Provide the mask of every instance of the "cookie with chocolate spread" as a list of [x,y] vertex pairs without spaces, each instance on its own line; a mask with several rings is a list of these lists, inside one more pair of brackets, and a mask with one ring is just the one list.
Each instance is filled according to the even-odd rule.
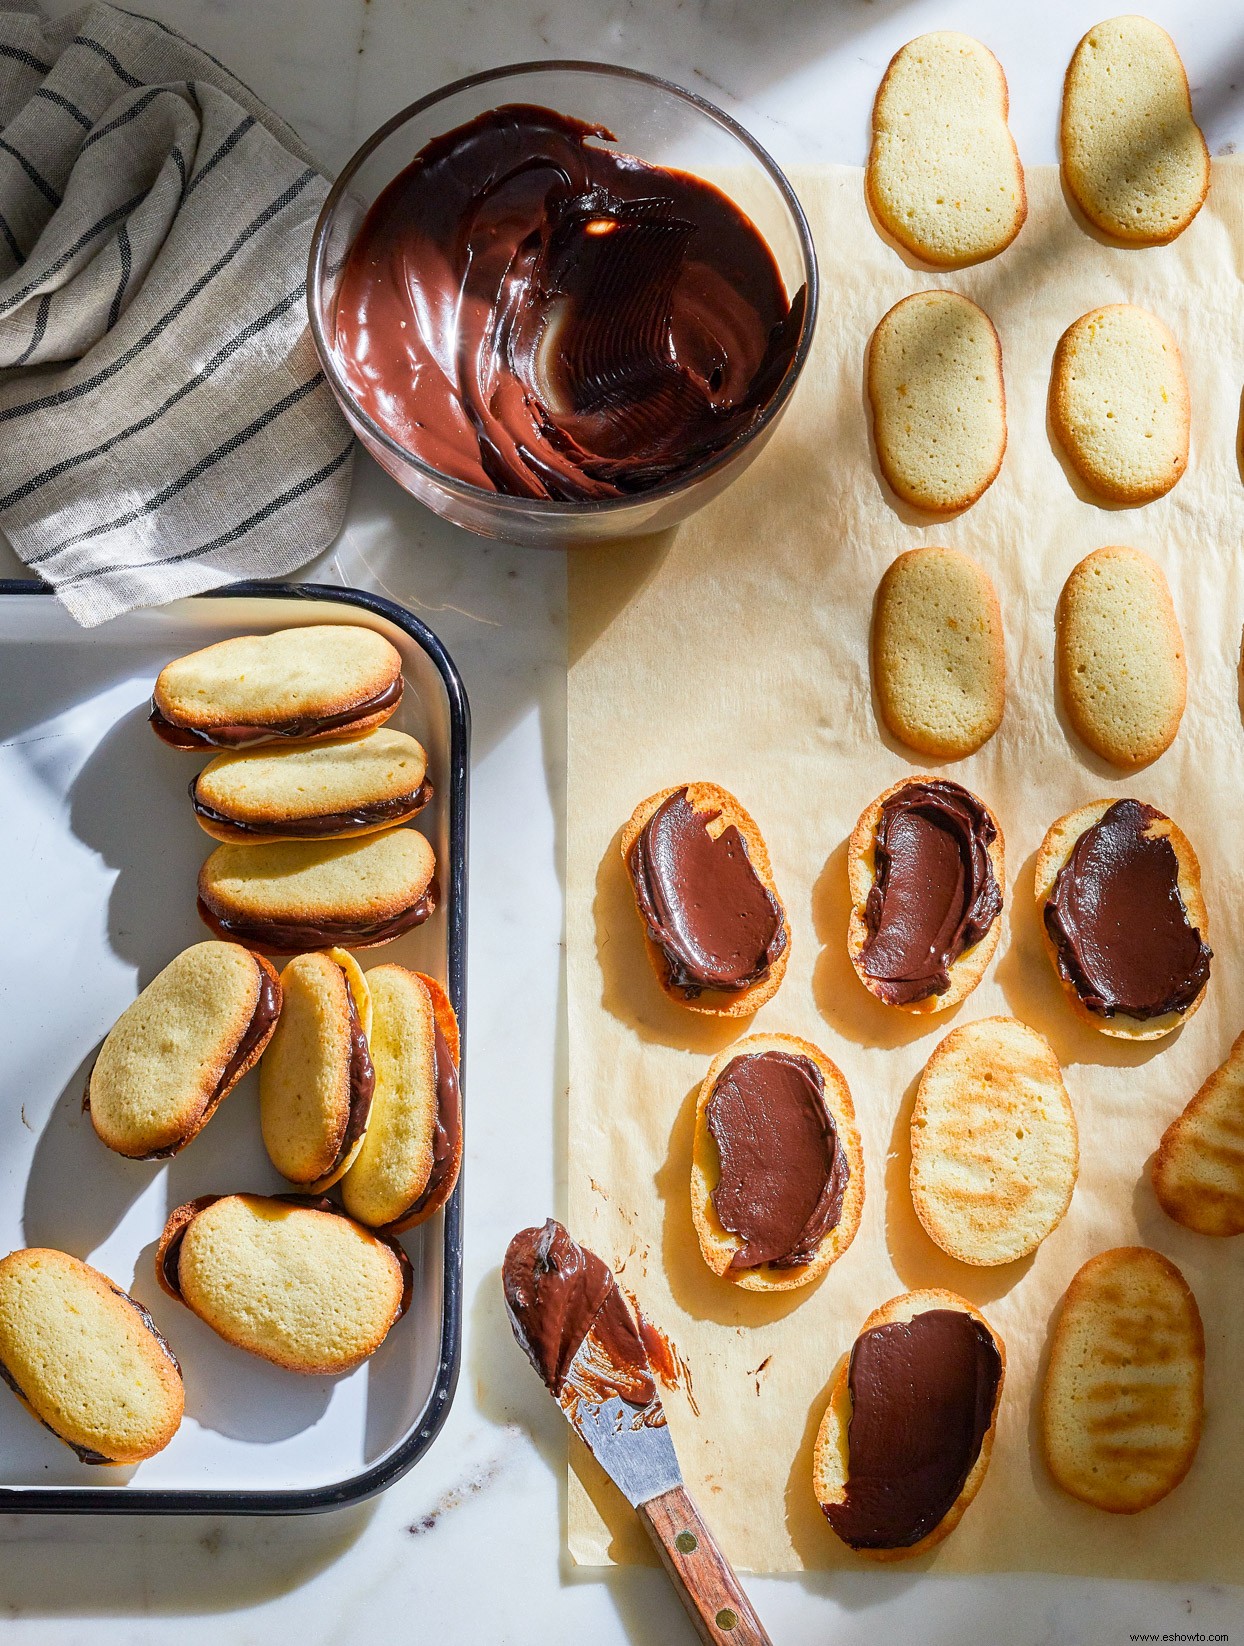
[[1077,1123],[1055,1054],[1041,1033],[1014,1019],[995,1016],[953,1029],[933,1051],[920,1079],[911,1120],[910,1185],[915,1212],[930,1238],[949,1255],[969,1265],[990,1266],[1008,1264],[1030,1254],[1061,1221],[1070,1204],[1078,1172]]
[[376,1081],[369,1046],[372,1006],[368,985],[355,959],[342,949],[301,954],[286,965],[281,975],[283,1005],[279,1023],[259,1066],[259,1101],[261,1132],[270,1160],[283,1176],[312,1193],[321,1193],[343,1176],[364,1143]]
[[1164,1132],[1151,1170],[1155,1195],[1167,1215],[1187,1228],[1208,1236],[1227,1237],[1244,1233],[1244,1034],[1234,1042],[1224,1063],[1211,1073],[1188,1105]]
[[426,920],[438,906],[434,850],[424,836],[412,828],[397,828],[358,838],[324,842],[296,841],[248,845],[222,844],[203,862],[198,881],[198,910],[205,924],[216,934],[274,953],[293,954],[325,947],[367,948],[387,943]]
[[384,727],[353,737],[279,749],[267,747],[217,755],[190,783],[190,795],[197,822],[215,840],[248,844],[266,841],[344,838],[369,834],[410,820],[421,811],[431,797],[426,751],[412,736]]
[[1077,1015],[1090,1026],[1109,1036],[1142,1040],[1161,1038],[1180,1026],[1200,1007],[1208,981],[1212,956],[1198,860],[1189,840],[1168,816],[1131,798],[1092,801],[1053,823],[1038,853],[1035,869],[1037,912],[1049,956]]
[[1136,1513],[1161,1500],[1184,1479],[1195,1458],[1202,1430],[1205,1339],[1197,1302],[1180,1270],[1162,1254],[1140,1246],[1102,1251],[1074,1275],[1057,1314],[1042,1394],[1041,1423],[1045,1459],[1054,1481],[1074,1498],[1111,1513]]
[[1065,76],[1060,127],[1062,174],[1068,191],[1092,224],[1112,239],[1134,246],[1165,245],[1183,232],[1202,206],[1210,184],[1210,160],[1205,140],[1194,118],[1187,76],[1175,43],[1159,25],[1142,16],[1123,15],[1095,25],[1079,42]]
[[1127,505],[1148,503],[1168,493],[1187,469],[1190,433],[1190,396],[1179,347],[1169,328],[1155,315],[1133,304],[1110,304],[1084,314],[1067,329],[1057,345],[1053,363],[1049,403],[1051,426],[1072,467],[1090,490],[1107,501]]
[[867,350],[866,379],[878,462],[886,482],[899,498],[925,512],[945,515],[961,511],[977,501],[998,475],[1006,448],[1007,430],[1001,347],[992,321],[973,301],[952,291],[932,290],[911,294],[889,310],[876,327]]
[[151,724],[161,739],[175,747],[192,750],[230,749],[296,740],[301,741],[356,735],[384,723],[396,709],[402,698],[401,656],[394,646],[376,631],[356,625],[317,624],[225,640],[170,662],[158,676],[152,698]]
[[163,1450],[179,1428],[184,1408],[184,1388],[178,1361],[146,1309],[95,1268],[57,1249],[29,1248],[13,1252],[0,1261],[0,1376],[32,1415],[89,1464],[135,1465]]
[[1005,1349],[1001,1338],[972,1304],[948,1290],[924,1289],[895,1298],[870,1314],[835,1379],[814,1447],[812,1487],[831,1528],[849,1548],[876,1562],[921,1556],[951,1534],[982,1485],[990,1461],[1005,1373]]
[[172,1211],[156,1249],[156,1272],[161,1288],[192,1311],[227,1342],[295,1373],[333,1375],[350,1371],[375,1352],[409,1304],[413,1280],[409,1257],[395,1240],[368,1231],[327,1200],[236,1194],[203,1197]]
[[895,54],[878,89],[872,113],[872,140],[864,177],[868,203],[884,230],[906,250],[939,269],[962,267],[997,255],[1011,243],[1026,220],[1027,202],[1023,171],[1008,123],[1009,92],[1001,65],[981,42],[961,33],[942,29],[911,40]]
[[749,1016],[775,994],[789,958],[790,932],[786,912],[774,883],[767,847],[755,822],[733,795],[714,784],[691,783],[661,791],[640,803],[622,831],[620,847],[646,937],[649,957],[662,989],[676,1003],[695,1011],[724,1016]]
[[271,963],[235,942],[205,941],[184,951],[159,973],[122,1015],[104,1041],[87,1082],[83,1105],[99,1138],[112,1150],[135,1159],[165,1158],[178,1152],[205,1126],[221,1101],[256,1063],[273,1034],[281,1008],[281,988]]
[[1167,582],[1158,564],[1142,552],[1122,545],[1099,548],[1074,567],[1060,595],[1056,620],[1056,670],[1060,692],[1076,734],[1098,755],[1123,769],[1134,769],[1153,761],[1169,747],[1178,732],[1186,700],[1187,672],[1183,641]]
[[976,751],[994,734],[1002,720],[1006,699],[1004,636],[998,596],[988,572],[969,555],[951,548],[928,546],[904,552],[891,563],[880,584],[875,605],[871,641],[872,676],[882,718],[892,735],[917,752],[942,758],[962,758]]
[[388,963],[366,973],[372,1001],[371,1050],[376,1079],[370,1122],[360,1149],[340,1184],[345,1209],[360,1222],[396,1233],[419,1225],[443,1206],[456,1186],[463,1149],[462,1109],[459,1076],[460,1045],[457,1020],[445,989],[434,978]]
[[938,1013],[958,1004],[980,981],[999,943],[1004,883],[1004,844],[998,821],[979,798],[957,783],[929,776],[914,776],[894,784],[864,811],[850,838],[846,855],[851,907],[847,937],[848,956],[863,985],[882,1002],[913,1013]]
[[691,1169],[692,1215],[705,1263],[717,1274],[747,1290],[767,1292],[789,1290],[816,1281],[849,1246],[858,1228],[864,1200],[863,1154],[849,1088],[840,1070],[818,1047],[791,1035],[761,1034],[734,1043],[713,1060],[697,1098]]

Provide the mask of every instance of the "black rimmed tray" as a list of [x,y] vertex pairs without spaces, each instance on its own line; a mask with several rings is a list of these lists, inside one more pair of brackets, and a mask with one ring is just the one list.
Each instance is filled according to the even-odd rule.
[[326,585],[244,583],[82,631],[36,581],[0,580],[0,991],[6,1029],[0,1054],[0,1252],[26,1245],[56,1246],[89,1260],[149,1307],[182,1361],[187,1391],[186,1420],[166,1451],[134,1470],[85,1466],[0,1390],[0,1513],[289,1514],[345,1507],[382,1491],[412,1467],[435,1438],[453,1400],[461,1349],[462,1181],[443,1212],[404,1238],[416,1279],[413,1305],[369,1362],[345,1378],[300,1378],[228,1346],[156,1287],[153,1243],[170,1208],[205,1192],[287,1190],[261,1147],[253,1073],[236,1088],[201,1135],[168,1163],[128,1162],[104,1149],[81,1110],[82,1087],[100,1041],[124,1006],[178,950],[208,935],[195,914],[195,875],[213,844],[194,822],[185,788],[203,760],[162,747],[145,723],[151,685],[165,660],[230,635],[325,621],[364,623],[383,632],[402,652],[406,692],[392,726],[415,734],[427,747],[435,797],[416,823],[436,848],[443,901],[434,918],[389,946],[360,954],[363,967],[393,959],[441,978],[464,1028],[470,710],[459,674],[440,640],[411,612],[364,590]]

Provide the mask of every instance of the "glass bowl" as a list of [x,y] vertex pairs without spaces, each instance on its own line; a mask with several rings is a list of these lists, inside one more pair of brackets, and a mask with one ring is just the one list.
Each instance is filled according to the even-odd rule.
[[[534,546],[566,546],[646,533],[676,524],[714,497],[754,459],[776,428],[809,352],[818,306],[817,264],[808,225],[795,194],[777,165],[744,129],[712,104],[661,79],[630,69],[588,62],[547,60],[502,67],[456,81],[396,114],[361,146],[340,174],[327,197],[312,237],[308,275],[310,329],[327,379],[349,423],[367,450],[400,485],[442,517],[479,535]],[[335,352],[336,297],[346,256],[366,212],[378,196],[430,140],[506,102],[536,104],[610,128],[620,150],[650,162],[704,175],[746,211],[770,247],[790,296],[805,286],[808,298],[793,360],[759,416],[729,444],[674,481],[639,494],[572,502],[501,495],[439,472],[401,445],[356,402]]]

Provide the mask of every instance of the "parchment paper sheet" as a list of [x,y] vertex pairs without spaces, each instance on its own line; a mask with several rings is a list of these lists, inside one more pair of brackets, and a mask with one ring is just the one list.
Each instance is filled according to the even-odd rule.
[[[690,523],[647,544],[571,554],[568,879],[570,1084],[569,1228],[606,1258],[690,1364],[697,1414],[677,1390],[665,1399],[686,1481],[735,1564],[759,1572],[860,1564],[828,1531],[810,1489],[811,1447],[837,1364],[872,1307],[910,1287],[949,1286],[979,1305],[1007,1343],[1007,1379],[991,1471],[956,1533],[915,1565],[950,1572],[1039,1570],[1150,1578],[1239,1581],[1244,1574],[1244,1241],[1215,1241],[1180,1229],[1155,1204],[1147,1167],[1161,1134],[1244,1027],[1244,745],[1238,677],[1244,602],[1244,491],[1236,449],[1244,366],[1244,165],[1216,161],[1208,205],[1172,247],[1130,251],[1105,246],[1073,218],[1054,167],[1029,170],[1030,218],[1000,258],[967,271],[936,275],[910,267],[868,222],[859,169],[807,169],[794,177],[817,239],[823,284],[817,343],[784,424],[748,474]],[[876,584],[896,553],[927,542],[960,546],[987,566],[999,590],[1007,642],[1008,704],[1001,730],[976,756],[945,769],[987,799],[1006,835],[1007,896],[1002,943],[985,980],[957,1011],[914,1019],[881,1006],[860,986],[846,959],[845,841],[861,810],[886,786],[922,766],[881,729],[870,688],[867,639]],[[820,1044],[848,1076],[864,1138],[867,1196],[858,1238],[818,1287],[773,1301],[738,1291],[703,1265],[689,1215],[688,1172],[695,1090],[716,1050],[753,1029],[792,1032]],[[1094,1252],[1132,1242],[1156,1246],[1183,1269],[1205,1317],[1207,1416],[1200,1452],[1188,1479],[1160,1505],[1136,1517],[1110,1517],[1061,1494],[1040,1459],[1037,1405],[1052,1313],[1073,1273]],[[1041,946],[1033,896],[1034,853],[1051,821],[1092,797],[1133,794],[1178,820],[1200,855],[1214,957],[1207,1001],[1188,1027],[1160,1043],[1130,1044],[1100,1036],[1072,1017]],[[993,1014],[1013,1014],[1046,1034],[1059,1056],[1080,1126],[1081,1173],[1068,1216],[1031,1259],[996,1270],[958,1265],[927,1240],[910,1207],[908,1128],[916,1081],[931,1050],[954,1025]],[[786,981],[751,1024],[698,1018],[665,1002],[649,969],[617,846],[618,830],[641,797],[689,778],[718,781],[740,796],[766,837],[794,936]],[[1010,441],[1000,476],[976,507],[936,523],[897,503],[877,474],[863,384],[865,344],[881,315],[905,293],[942,285],[967,293],[990,313],[1002,340]],[[1079,746],[1055,703],[1053,611],[1066,574],[1091,549],[1115,542],[1144,548],[1166,570],[1190,663],[1187,712],[1174,747],[1148,769],[1123,778]],[[1080,492],[1046,430],[1050,359],[1061,332],[1088,308],[1133,300],[1166,319],[1182,348],[1193,404],[1190,469],[1166,499],[1142,508],[1105,509]],[[637,1522],[576,1441],[572,1443],[568,1541],[574,1559],[589,1564],[646,1557]]]

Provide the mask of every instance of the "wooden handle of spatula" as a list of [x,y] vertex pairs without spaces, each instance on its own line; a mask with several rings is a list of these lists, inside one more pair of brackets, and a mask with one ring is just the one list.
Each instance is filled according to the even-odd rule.
[[701,1640],[708,1646],[773,1646],[736,1576],[684,1487],[677,1487],[639,1506],[638,1512],[678,1592]]

